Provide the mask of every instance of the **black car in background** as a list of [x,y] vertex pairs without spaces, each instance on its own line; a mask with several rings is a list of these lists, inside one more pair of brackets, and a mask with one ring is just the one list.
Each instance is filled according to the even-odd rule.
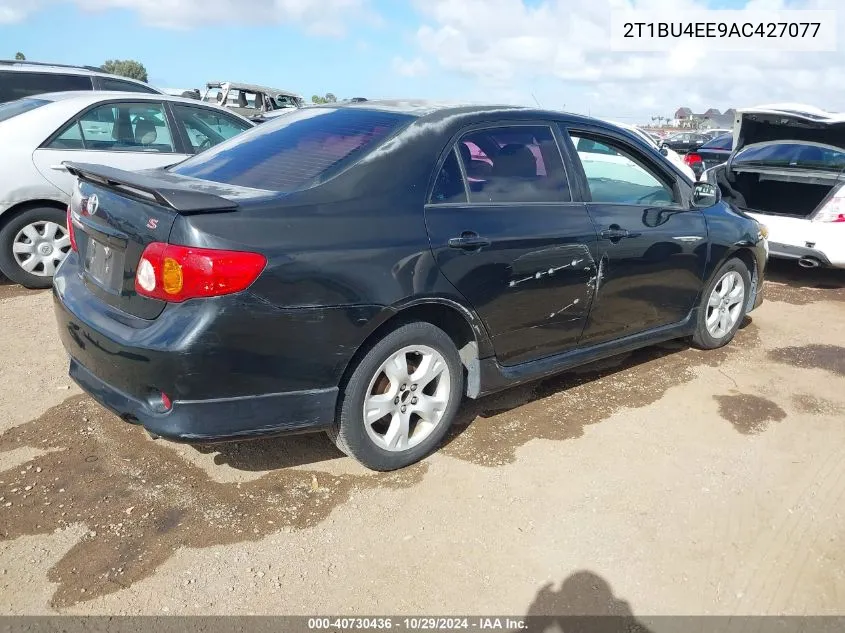
[[[180,441],[199,442],[308,431],[327,431],[341,449],[373,469],[390,470],[416,462],[440,444],[464,397],[475,398],[595,360],[673,338],[686,337],[705,350],[730,342],[746,313],[760,304],[766,252],[759,225],[720,201],[718,187],[705,183],[693,185],[667,160],[634,134],[592,118],[518,107],[436,107],[422,102],[374,102],[301,108],[168,168],[135,173],[97,165],[65,163],[78,180],[69,211],[73,249],[53,279],[59,333],[70,358],[70,376],[98,401],[153,434]],[[583,140],[601,144],[612,152],[580,156],[576,148]]]
[[720,164],[726,162],[732,152],[733,144],[733,137],[732,133],[727,133],[709,141],[703,145],[693,153],[688,154],[689,164],[695,173],[696,177],[700,177],[705,170]]
[[703,134],[692,132],[683,132],[671,135],[662,141],[662,144],[676,152],[683,154],[691,151],[696,150],[709,140],[708,137]]

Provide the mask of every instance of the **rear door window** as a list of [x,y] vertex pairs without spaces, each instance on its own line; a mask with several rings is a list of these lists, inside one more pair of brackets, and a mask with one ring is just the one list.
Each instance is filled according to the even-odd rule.
[[170,153],[174,152],[172,137],[162,103],[111,103],[93,108],[70,122],[48,146],[54,149],[83,149],[87,150]]
[[458,148],[467,176],[471,203],[504,203],[569,202],[571,198],[568,181],[560,152],[550,127],[544,126],[515,125],[495,128],[487,128],[466,133],[458,142]]
[[353,109],[305,108],[236,136],[171,168],[174,173],[229,184],[260,189],[287,192],[308,188],[332,172],[348,165],[412,120],[413,116],[401,113]]
[[84,90],[93,90],[91,77],[86,75],[77,75],[57,73],[20,72],[15,71],[0,71],[0,102],[5,102],[43,93]]

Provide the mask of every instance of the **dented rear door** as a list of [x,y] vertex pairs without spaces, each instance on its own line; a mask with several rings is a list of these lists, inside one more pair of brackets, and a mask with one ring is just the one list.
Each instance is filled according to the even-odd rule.
[[593,253],[597,237],[583,202],[573,202],[559,149],[548,125],[488,126],[468,130],[445,158],[425,214],[432,250],[442,273],[473,306],[489,331],[499,363],[512,365],[566,351],[576,345],[587,319],[595,275]]

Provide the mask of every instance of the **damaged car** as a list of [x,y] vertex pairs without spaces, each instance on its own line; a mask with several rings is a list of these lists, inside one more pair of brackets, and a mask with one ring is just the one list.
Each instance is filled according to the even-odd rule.
[[268,118],[280,113],[303,107],[305,103],[302,96],[286,90],[251,84],[225,81],[227,82],[208,82],[202,100],[223,106],[257,123],[263,122]]
[[[723,203],[714,184],[694,183],[639,137],[596,119],[544,110],[502,106],[440,106],[424,102],[369,102],[308,107],[257,127],[170,167],[137,172],[70,161],[65,166],[77,179],[69,210],[71,247],[53,282],[59,335],[70,357],[70,376],[103,405],[157,437],[195,443],[324,430],[344,452],[377,471],[400,468],[423,458],[443,441],[465,397],[476,398],[610,356],[676,338],[688,338],[702,350],[729,344],[747,313],[761,304],[766,242],[756,221]],[[588,141],[618,160],[586,160],[576,148]]]
[[768,228],[770,256],[795,260],[803,267],[811,268],[820,266],[845,268],[845,115],[831,113],[810,106],[785,104],[739,110],[740,122],[733,151],[726,162],[706,171],[702,179],[718,185],[725,200],[764,224]]

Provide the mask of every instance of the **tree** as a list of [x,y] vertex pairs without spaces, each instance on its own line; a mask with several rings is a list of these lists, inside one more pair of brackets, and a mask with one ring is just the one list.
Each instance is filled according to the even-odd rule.
[[147,69],[141,63],[134,60],[108,60],[101,66],[105,72],[123,76],[146,82],[148,81]]
[[325,96],[312,95],[311,99],[312,103],[317,104],[335,103],[337,100],[336,96],[332,93],[326,93]]
[[15,60],[22,61],[26,60],[26,59],[25,55],[21,52],[20,51],[15,54]]

